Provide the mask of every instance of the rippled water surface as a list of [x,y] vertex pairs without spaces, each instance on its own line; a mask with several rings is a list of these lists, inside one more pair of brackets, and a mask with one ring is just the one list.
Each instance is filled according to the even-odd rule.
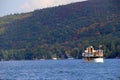
[[96,63],[90,62],[92,63],[85,63],[81,61],[83,60],[44,60],[26,61],[1,61],[0,64],[0,80],[120,80],[120,59],[108,59],[103,62],[105,63]]

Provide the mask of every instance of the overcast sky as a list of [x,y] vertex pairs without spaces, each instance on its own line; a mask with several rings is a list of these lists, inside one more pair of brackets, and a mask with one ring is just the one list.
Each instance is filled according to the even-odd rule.
[[40,9],[48,7],[59,6],[57,5],[67,4],[75,2],[87,1],[85,0],[0,0],[0,16],[4,16],[5,15],[17,13],[28,12],[32,11],[36,9]]

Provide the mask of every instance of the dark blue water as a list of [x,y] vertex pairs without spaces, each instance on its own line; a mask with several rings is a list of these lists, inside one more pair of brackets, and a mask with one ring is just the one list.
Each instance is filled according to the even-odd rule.
[[0,62],[0,80],[120,80],[120,59],[108,59],[103,63],[92,63],[94,62],[88,63],[83,63],[82,60],[45,60],[27,61],[4,61]]

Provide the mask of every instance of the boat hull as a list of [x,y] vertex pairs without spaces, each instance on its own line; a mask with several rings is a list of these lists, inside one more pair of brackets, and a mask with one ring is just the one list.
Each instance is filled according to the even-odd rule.
[[103,63],[104,61],[104,59],[102,58],[96,58],[95,57],[94,62],[99,62]]
[[90,62],[103,63],[104,61],[104,59],[102,58],[90,58],[86,57],[88,58],[83,58],[83,62]]

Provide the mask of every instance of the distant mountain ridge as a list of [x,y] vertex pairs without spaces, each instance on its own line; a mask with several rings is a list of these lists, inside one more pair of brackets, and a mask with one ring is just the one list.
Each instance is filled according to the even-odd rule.
[[[69,54],[71,56],[75,58],[81,58],[81,53],[84,48],[90,45],[92,45],[96,47],[100,44],[104,45],[103,46],[103,49],[105,49],[105,57],[120,57],[120,26],[120,4],[120,0],[89,0],[87,1],[81,2],[50,8],[48,8],[40,10],[36,10],[32,12],[28,13],[10,15],[6,16],[0,18],[0,43],[1,55],[5,54],[5,51],[9,53],[9,54],[12,53],[11,50],[18,55],[19,52],[19,54],[26,53],[25,55],[23,55],[25,59],[42,58],[51,58],[56,55],[58,55],[55,57],[61,58],[65,58],[65,55]],[[29,55],[27,55],[28,52]]]

